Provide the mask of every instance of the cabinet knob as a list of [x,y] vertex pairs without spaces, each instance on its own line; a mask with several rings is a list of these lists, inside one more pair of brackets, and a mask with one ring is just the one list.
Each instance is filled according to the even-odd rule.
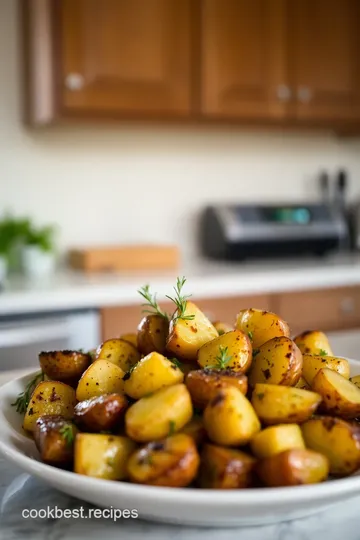
[[84,79],[83,75],[76,73],[71,73],[66,76],[65,81],[65,85],[67,89],[73,91],[77,91],[81,90],[84,86]]
[[300,86],[298,89],[297,96],[298,94],[298,100],[302,103],[308,103],[311,101],[312,97],[312,92],[309,87],[305,86]]
[[279,101],[286,102],[290,100],[291,98],[291,92],[290,88],[286,85],[279,85],[277,88],[277,96]]

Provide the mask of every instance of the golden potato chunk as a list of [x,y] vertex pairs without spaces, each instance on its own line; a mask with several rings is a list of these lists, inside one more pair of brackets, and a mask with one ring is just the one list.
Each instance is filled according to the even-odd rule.
[[127,478],[127,463],[130,456],[136,447],[136,444],[127,437],[104,434],[84,433],[78,433],[75,440],[74,457],[74,472],[84,475],[109,480],[122,480]]
[[149,314],[142,319],[138,327],[138,336],[137,334],[138,349],[142,354],[147,355],[152,352],[157,352],[161,354],[165,354],[167,340],[169,331],[169,323],[167,319],[157,314]]
[[253,352],[253,359],[249,374],[248,372],[249,383],[252,387],[257,383],[264,383],[291,386],[295,385],[301,377],[302,363],[302,354],[294,342],[289,338],[285,336],[282,336],[273,338],[265,343]]
[[63,350],[61,351],[40,352],[39,357],[39,361],[42,371],[52,380],[63,382],[72,386],[76,387],[83,372],[87,369],[91,362],[91,355],[77,351]]
[[218,332],[204,314],[193,302],[187,301],[183,317],[192,317],[192,319],[178,318],[178,309],[174,314],[173,318],[170,322],[169,333],[167,344],[167,351],[176,357],[188,361],[196,361],[198,351],[202,345],[218,337]]
[[251,456],[242,451],[210,444],[205,444],[201,454],[201,461],[199,477],[199,484],[201,488],[212,489],[237,489],[251,487],[254,483],[254,468],[257,461]]
[[212,323],[214,327],[217,331],[219,335],[222,335],[235,329],[230,325],[226,323],[220,321],[216,321]]
[[76,397],[78,401],[83,401],[96,396],[100,396],[104,394],[123,393],[123,382],[124,372],[120,367],[109,361],[105,360],[95,360],[83,374],[76,389]]
[[321,396],[315,392],[299,389],[299,388],[259,383],[255,385],[251,401],[256,413],[264,425],[269,425],[281,423],[300,423],[305,421],[311,417],[321,402]]
[[99,346],[96,353],[96,360],[105,360],[114,364],[121,368],[125,372],[127,371],[140,360],[140,354],[136,347],[129,342],[118,338],[112,339],[106,341]]
[[48,464],[61,467],[65,467],[71,465],[73,461],[74,449],[74,442],[76,434],[78,430],[72,422],[59,415],[45,415],[39,417],[36,422],[33,434],[35,443],[41,457],[42,461]]
[[355,472],[360,466],[360,426],[337,418],[325,416],[310,419],[301,426],[301,427],[306,446],[324,455],[328,458],[330,465],[330,474],[334,476],[347,476]]
[[247,444],[260,429],[260,423],[251,404],[243,394],[236,388],[232,386],[228,386],[221,389],[208,404],[205,409],[203,418],[205,428],[210,439],[217,444],[225,446],[238,446]]
[[294,340],[297,345],[302,353],[303,354],[330,356],[334,355],[333,354],[329,341],[327,337],[323,332],[319,331],[305,331],[294,338]]
[[264,458],[295,448],[305,448],[301,430],[297,424],[281,424],[268,427],[256,434],[250,443],[251,449],[255,456],[259,458]]
[[191,371],[187,374],[185,383],[190,393],[194,406],[198,408],[204,408],[208,403],[217,393],[220,389],[226,386],[233,386],[237,388],[245,395],[248,387],[247,382],[247,377],[242,373],[234,371],[230,369],[218,370],[204,369]]
[[328,477],[329,471],[329,463],[327,458],[323,455],[314,451],[305,449],[291,449],[268,457],[262,460],[257,464],[256,469],[258,475],[265,485],[270,487],[291,486],[318,483],[324,481]]
[[73,418],[74,412],[74,408],[76,403],[75,390],[71,387],[61,382],[53,381],[43,381],[37,385],[32,395],[26,411],[23,423],[23,428],[27,431],[33,432],[38,418],[45,415],[59,415],[63,417],[67,420]]
[[320,369],[327,368],[335,371],[339,373],[344,377],[348,379],[350,375],[350,369],[349,364],[347,360],[343,358],[329,356],[311,355],[303,355],[303,364],[302,375],[308,384],[311,386],[314,378]]
[[135,365],[133,369],[124,376],[124,389],[125,393],[134,399],[139,399],[150,393],[155,392],[161,388],[175,384],[182,383],[184,379],[184,375],[180,368],[173,362],[169,360],[162,355],[156,352],[152,352],[143,358]]
[[74,410],[74,421],[82,431],[92,432],[111,431],[120,427],[126,410],[128,406],[128,399],[122,394],[115,393],[111,394],[105,394],[100,396],[96,396],[84,401],[77,403]]
[[301,376],[299,380],[294,387],[306,390],[311,390],[311,388],[310,386],[302,376]]
[[125,333],[120,336],[120,339],[126,341],[130,343],[135,347],[137,348],[138,343],[137,342],[137,333]]
[[182,429],[190,420],[193,414],[193,410],[189,392],[184,384],[176,384],[159,390],[153,394],[142,398],[131,406],[126,412],[125,419],[126,432],[129,437],[139,442],[148,442],[154,440],[161,439]]
[[238,372],[245,373],[250,367],[252,359],[252,348],[250,340],[248,336],[239,330],[235,330],[224,334],[208,342],[201,347],[198,352],[197,362],[202,368],[223,369],[231,369]]
[[252,308],[241,310],[238,314],[235,327],[249,336],[252,342],[253,348],[258,348],[266,342],[275,337],[285,336],[290,337],[290,332],[288,324],[278,316],[275,314],[270,312]]
[[148,443],[147,445],[133,453],[128,462],[128,470],[131,481],[137,483],[157,486],[180,487],[184,487],[190,484],[196,476],[200,460],[194,441],[191,437],[182,433],[180,433],[161,440]]
[[353,384],[355,384],[360,390],[360,375],[356,375],[358,376],[351,377],[350,380]]
[[335,371],[325,368],[319,371],[312,381],[312,386],[313,390],[322,396],[322,409],[327,413],[349,419],[352,419],[360,416],[360,389],[354,384]]

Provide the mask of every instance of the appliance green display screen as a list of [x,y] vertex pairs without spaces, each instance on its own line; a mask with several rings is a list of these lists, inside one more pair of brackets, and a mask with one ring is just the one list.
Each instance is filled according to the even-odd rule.
[[304,207],[276,207],[272,208],[267,208],[265,211],[265,220],[275,223],[294,224],[302,225],[311,223],[311,214],[308,208]]

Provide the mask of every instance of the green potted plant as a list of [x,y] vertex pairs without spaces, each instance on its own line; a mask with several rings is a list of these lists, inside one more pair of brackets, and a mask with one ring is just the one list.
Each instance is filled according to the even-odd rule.
[[55,231],[53,226],[46,226],[41,228],[37,228],[29,222],[28,226],[23,238],[23,268],[25,273],[30,277],[43,277],[49,275],[54,271],[55,263],[55,243],[54,239]]
[[7,214],[0,221],[0,283],[3,282],[8,272],[9,262],[11,262],[12,252],[22,233],[24,224],[24,220],[20,221]]

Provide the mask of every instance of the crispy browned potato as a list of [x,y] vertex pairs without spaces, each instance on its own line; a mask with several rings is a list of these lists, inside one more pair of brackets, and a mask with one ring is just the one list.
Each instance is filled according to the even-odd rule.
[[34,432],[36,421],[40,416],[49,415],[62,415],[66,420],[73,419],[74,409],[76,402],[75,390],[64,383],[56,381],[43,381],[37,385],[32,395],[26,411],[23,423],[23,428],[27,431]]
[[350,368],[349,364],[347,360],[343,358],[324,355],[313,355],[303,354],[303,360],[302,375],[308,384],[312,385],[313,380],[316,375],[320,369],[327,368],[335,371],[339,373],[344,377],[348,379],[350,376]]
[[201,461],[199,477],[199,483],[200,487],[210,489],[235,489],[251,487],[254,483],[254,469],[256,461],[253,457],[239,450],[232,449],[210,444],[205,444],[201,454]]
[[220,389],[226,386],[234,386],[240,390],[246,396],[248,386],[247,383],[247,377],[242,373],[228,369],[220,370],[204,369],[202,370],[198,370],[190,371],[186,377],[185,383],[188,389],[195,407],[204,408]]
[[252,347],[248,335],[238,330],[235,330],[224,334],[208,342],[201,347],[198,352],[197,363],[203,368],[223,369],[226,368],[243,373],[249,369],[252,359]]
[[76,397],[78,401],[83,401],[96,396],[100,396],[104,394],[119,393],[123,393],[124,381],[123,383],[124,372],[118,365],[106,360],[95,360],[83,374],[76,389]]
[[[170,323],[169,330],[169,334],[167,344],[167,351],[174,356],[188,362],[196,361],[198,351],[202,345],[218,337],[218,332],[204,314],[193,302],[187,301],[185,310],[182,318],[178,318],[178,310],[176,310]],[[189,320],[187,317],[193,317]]]
[[190,484],[196,476],[200,460],[193,438],[183,433],[179,433],[162,440],[148,443],[147,445],[133,453],[128,462],[128,470],[130,479],[132,482],[157,486],[184,487]]
[[223,335],[223,334],[231,331],[234,330],[233,326],[221,321],[217,321],[213,322],[213,324],[214,328],[215,327],[218,332],[219,335]]
[[98,347],[97,352],[96,360],[106,360],[118,366],[125,372],[127,371],[140,360],[140,354],[136,347],[129,342],[119,338],[107,340]]
[[264,383],[291,386],[295,385],[301,377],[302,365],[302,355],[299,349],[291,339],[285,336],[282,336],[273,338],[265,343],[253,352],[253,358],[250,370],[248,374],[249,383],[252,387],[257,383]]
[[309,331],[311,330],[301,333],[293,339],[303,354],[318,355],[328,355],[332,357],[333,353],[327,337],[323,332],[319,331]]
[[52,380],[63,382],[71,386],[76,387],[79,380],[83,372],[87,369],[91,362],[91,357],[89,354],[78,351],[62,350],[63,351],[55,351],[41,352],[39,355],[39,361],[42,371]]
[[247,444],[260,429],[260,422],[251,404],[243,394],[238,389],[233,386],[228,386],[219,390],[213,399],[207,405],[204,412],[204,425],[210,440],[217,444],[224,446],[238,446]]
[[45,415],[38,418],[36,422],[33,434],[35,443],[38,450],[43,461],[48,464],[61,467],[70,465],[73,461],[74,451],[74,442],[77,431],[76,426],[70,421],[59,415]]
[[290,423],[300,423],[305,421],[311,417],[321,402],[321,398],[320,394],[298,388],[277,385],[263,384],[260,383],[255,385],[251,401],[256,413],[264,425],[268,425]]
[[326,416],[320,416],[307,421],[301,427],[306,446],[324,455],[329,459],[330,465],[330,474],[334,476],[347,476],[355,472],[360,466],[360,426],[354,423],[347,422],[338,418]]
[[200,447],[207,437],[202,418],[198,416],[194,416],[182,429],[181,432],[192,437],[196,445]]
[[104,434],[86,433],[78,433],[75,440],[74,455],[74,472],[84,475],[109,480],[122,480],[127,478],[127,464],[130,456],[136,447],[135,443],[127,437]]
[[168,320],[161,316],[156,314],[149,314],[142,319],[138,327],[138,333],[137,337],[138,349],[142,354],[147,355],[152,352],[157,352],[161,354],[165,354],[166,346],[169,330],[169,324]]
[[290,330],[288,324],[277,315],[270,312],[252,308],[241,310],[238,314],[235,327],[250,336],[253,348],[258,348],[266,342],[275,337],[284,336],[290,337]]
[[268,457],[262,460],[257,464],[256,469],[258,475],[265,485],[270,487],[291,486],[318,483],[324,481],[328,477],[329,471],[329,463],[327,457],[314,451],[305,449],[291,449]]
[[75,407],[74,412],[74,421],[79,427],[83,431],[93,432],[110,431],[114,429],[119,428],[124,417],[125,412],[128,406],[128,400],[123,394],[113,393],[93,397],[87,400],[79,402]]
[[339,416],[343,418],[352,419],[360,416],[360,389],[354,384],[335,371],[325,368],[319,371],[312,381],[312,386],[313,390],[322,396],[322,410],[329,414]]

